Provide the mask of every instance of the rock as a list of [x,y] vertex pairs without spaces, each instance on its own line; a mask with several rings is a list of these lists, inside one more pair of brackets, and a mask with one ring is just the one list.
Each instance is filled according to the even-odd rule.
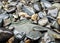
[[42,32],[47,32],[48,30],[44,27],[40,26],[36,26],[32,28],[34,29],[32,30]]
[[30,43],[32,42],[28,39],[29,40],[25,40],[25,43]]
[[6,13],[14,13],[16,9],[16,7],[11,5],[5,5],[4,9],[8,12]]
[[0,18],[3,19],[3,26],[6,26],[10,24],[11,22],[9,16],[6,14],[2,14],[1,13]]
[[60,35],[54,34],[53,33],[53,37],[57,39],[60,39]]
[[33,6],[36,11],[40,11],[41,9],[39,1],[37,4],[37,2],[33,4]]
[[52,0],[55,2],[60,2],[60,0]]
[[34,14],[31,16],[31,20],[35,21],[38,20],[38,14]]
[[58,13],[58,9],[53,7],[53,8],[48,9],[48,15],[49,15],[56,18]]
[[20,20],[24,19],[28,18],[26,19],[31,18],[28,14],[24,12],[20,12],[19,14]]
[[3,21],[0,17],[0,27],[4,26],[3,25]]
[[40,19],[38,22],[38,23],[40,26],[44,26],[48,23],[48,19],[47,18],[43,18],[44,19]]
[[57,17],[57,21],[60,26],[60,12],[59,12]]
[[26,34],[23,32],[19,33],[18,31],[14,30],[14,34],[17,39],[22,40],[24,39]]
[[45,6],[42,8],[48,8],[52,7],[52,4],[49,2],[45,0],[41,0],[42,6]]
[[20,41],[20,43],[24,43],[24,41]]
[[24,5],[22,9],[23,11],[27,13],[27,14],[31,16],[32,15],[35,13],[33,8],[28,6],[26,6]]
[[0,30],[3,30],[1,31],[0,32],[0,43],[6,43],[9,38],[13,36],[13,35],[12,31],[8,31],[10,30],[4,28],[0,28]]
[[15,2],[10,2],[9,6],[16,6],[18,4]]
[[14,31],[15,28],[13,26],[9,26],[9,28],[7,28],[11,31]]
[[46,13],[42,12],[39,12],[38,15],[41,19],[42,18],[46,16]]
[[21,3],[18,3],[17,6],[16,4],[17,10],[19,13],[22,9],[23,3],[19,2]]
[[[44,37],[42,37],[42,40],[44,40],[40,43],[44,42],[47,43],[55,43],[55,41],[53,37],[53,36],[48,33],[45,33]],[[48,40],[47,41],[47,39],[48,39]]]
[[4,26],[7,26],[11,24],[11,22],[10,18],[6,19],[4,21]]
[[34,40],[38,40],[41,36],[41,33],[37,31],[30,31],[26,36],[30,39]]
[[51,23],[55,21],[56,21],[56,19],[50,16],[47,16],[49,23]]
[[57,29],[59,29],[59,26],[57,22],[55,20],[52,24],[52,28],[53,27]]
[[18,15],[14,14],[13,15],[14,18],[18,18]]
[[13,43],[14,41],[14,37],[12,37],[9,39],[8,40],[6,43]]
[[59,7],[60,3],[54,3],[52,6],[59,8],[57,9],[60,10],[60,5]]
[[40,1],[38,0],[31,0],[31,3],[34,3]]
[[0,10],[3,6],[2,2],[1,1],[0,4]]

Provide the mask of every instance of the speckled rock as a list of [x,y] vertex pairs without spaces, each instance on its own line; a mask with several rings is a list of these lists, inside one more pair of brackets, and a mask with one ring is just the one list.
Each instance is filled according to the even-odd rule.
[[38,22],[38,23],[40,26],[44,26],[48,23],[48,19],[47,18],[43,18],[44,19],[40,19]]

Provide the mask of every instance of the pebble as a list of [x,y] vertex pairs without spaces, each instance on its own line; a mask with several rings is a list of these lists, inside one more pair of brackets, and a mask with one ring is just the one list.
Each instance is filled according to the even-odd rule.
[[41,33],[37,31],[32,31],[30,32],[26,35],[26,36],[31,39],[33,40],[37,40],[41,37]]
[[40,5],[39,3],[34,3],[34,5],[33,6],[36,11],[40,11],[41,10]]
[[46,7],[47,8],[53,7],[51,6],[53,5],[49,2],[45,0],[41,0],[42,4],[42,6]]
[[28,6],[26,6],[24,5],[22,9],[23,11],[27,13],[27,14],[31,16],[32,15],[35,13],[33,8]]
[[58,9],[53,7],[54,8],[50,8],[48,11],[48,15],[52,16],[53,17],[57,17],[58,11]]
[[59,7],[60,3],[54,3],[52,6],[59,8],[57,9],[60,10],[60,5]]
[[34,14],[31,16],[31,20],[35,21],[38,20],[38,14]]
[[43,18],[44,19],[40,19],[38,22],[38,23],[40,26],[44,26],[48,23],[48,19],[47,18]]
[[39,12],[38,15],[41,19],[42,18],[46,16],[46,13],[42,12]]

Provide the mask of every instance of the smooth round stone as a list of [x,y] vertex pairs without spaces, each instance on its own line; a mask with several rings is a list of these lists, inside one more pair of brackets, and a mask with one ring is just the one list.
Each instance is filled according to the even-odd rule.
[[42,26],[46,25],[48,23],[48,19],[46,18],[42,18],[44,19],[40,19],[38,22],[39,25]]
[[41,37],[41,33],[37,31],[30,31],[26,36],[31,39],[33,40],[37,40]]

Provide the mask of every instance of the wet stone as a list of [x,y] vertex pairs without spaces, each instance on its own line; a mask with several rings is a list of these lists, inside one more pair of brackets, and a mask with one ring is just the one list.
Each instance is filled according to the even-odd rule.
[[45,0],[41,0],[42,4],[45,8],[49,8],[52,7],[52,4],[49,2]]
[[6,5],[5,10],[8,12],[6,13],[10,13],[10,14],[15,12],[16,8],[15,6],[10,5]]
[[57,29],[59,29],[59,26],[57,22],[55,20],[52,24],[53,27]]
[[[44,37],[42,37],[42,41],[43,39],[42,43],[44,42],[47,43],[55,43],[55,41],[53,37],[53,36],[48,33],[45,33]],[[47,39],[48,39],[48,40],[47,41]]]
[[20,43],[24,43],[24,41],[20,41]]
[[0,27],[4,26],[3,25],[3,21],[0,17]]
[[26,36],[31,39],[33,40],[37,40],[41,37],[41,33],[36,31],[30,31]]
[[5,43],[9,38],[13,36],[13,35],[12,31],[10,31],[4,28],[0,28],[1,32],[0,30],[0,43]]
[[20,34],[18,31],[14,30],[14,34],[17,39],[22,40],[24,39],[26,34],[24,32],[20,32]]
[[39,1],[38,3],[34,3],[34,8],[37,12],[41,10],[41,9]]
[[35,13],[33,8],[28,6],[26,6],[24,5],[22,9],[22,10],[31,16],[32,15]]
[[44,19],[40,19],[38,22],[38,23],[40,26],[44,26],[48,23],[48,19],[47,18],[43,18]]
[[60,3],[55,3],[51,5],[58,8],[58,10],[60,10],[60,5],[59,7]]
[[48,10],[48,15],[52,16],[53,17],[57,17],[58,11],[58,9],[56,8],[50,8],[52,9]]
[[39,12],[38,15],[41,19],[42,18],[46,16],[47,15],[43,12]]

